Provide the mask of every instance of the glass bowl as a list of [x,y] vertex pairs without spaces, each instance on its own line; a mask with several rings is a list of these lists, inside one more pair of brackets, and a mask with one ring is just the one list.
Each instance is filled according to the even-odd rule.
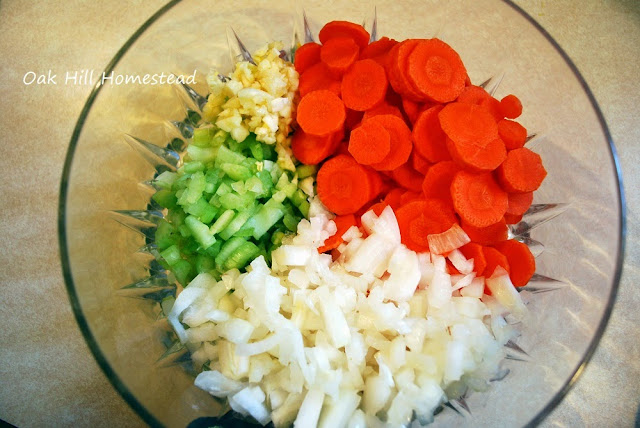
[[[549,175],[533,200],[541,210],[526,217],[519,233],[527,233],[538,253],[536,279],[527,289],[531,321],[520,326],[521,336],[511,345],[505,366],[511,373],[486,392],[472,394],[436,415],[434,426],[521,426],[538,424],[560,402],[578,378],[599,343],[614,303],[620,276],[624,241],[624,201],[615,151],[603,117],[587,85],[565,53],[537,23],[512,3],[492,0],[443,2],[402,0],[376,2],[377,34],[399,39],[439,36],[459,52],[474,83],[489,81],[497,98],[515,92],[526,107],[520,121],[538,136],[528,144],[542,156]],[[157,170],[146,160],[152,158],[160,165],[173,162],[170,157],[158,160],[158,148],[181,143],[190,132],[183,120],[202,99],[182,90],[182,101],[171,84],[117,84],[115,79],[95,86],[79,118],[70,143],[62,179],[59,212],[59,235],[64,276],[76,318],[93,354],[115,388],[146,422],[153,426],[183,427],[200,417],[219,415],[221,404],[193,385],[193,375],[168,354],[156,299],[169,289],[142,248],[153,229],[154,213],[147,210],[151,194],[144,184]],[[290,46],[295,24],[300,22],[300,4],[241,0],[230,2],[172,1],[156,13],[127,42],[104,71],[106,76],[170,73],[198,76],[192,89],[206,95],[206,75],[212,67],[230,67],[226,30],[231,24],[250,52],[270,40],[281,40]],[[327,0],[303,4],[312,32],[317,32],[322,24],[336,18],[373,25],[373,3]],[[114,210],[127,214],[114,222]]]

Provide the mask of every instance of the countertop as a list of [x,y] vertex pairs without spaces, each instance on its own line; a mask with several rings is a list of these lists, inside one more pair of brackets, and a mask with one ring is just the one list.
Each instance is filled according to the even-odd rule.
[[[72,0],[63,3],[49,0],[28,3],[8,0],[0,2],[0,127],[4,152],[0,158],[0,322],[0,419],[20,427],[59,426],[144,426],[142,421],[112,387],[91,354],[74,319],[61,272],[57,233],[57,207],[62,168],[74,125],[91,90],[91,85],[24,85],[23,78],[28,71],[102,69],[133,32],[165,2],[161,0],[99,1]],[[554,0],[518,0],[519,4],[551,34],[574,62],[592,90],[609,126],[621,163],[627,199],[627,236],[626,259],[617,302],[600,346],[576,386],[545,422],[544,426],[635,427],[640,397],[640,257],[637,189],[640,183],[640,127],[637,110],[640,102],[640,3],[636,0]]]

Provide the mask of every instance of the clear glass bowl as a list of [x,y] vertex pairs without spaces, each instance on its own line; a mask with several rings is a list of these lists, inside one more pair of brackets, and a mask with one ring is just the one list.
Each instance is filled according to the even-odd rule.
[[[485,393],[474,393],[465,399],[472,414],[462,417],[448,407],[436,417],[435,426],[513,426],[536,425],[560,402],[577,379],[598,344],[611,311],[619,281],[624,243],[624,206],[619,170],[609,132],[591,92],[571,61],[551,37],[528,16],[512,3],[492,0],[443,2],[407,1],[377,1],[377,33],[397,39],[435,36],[442,38],[460,52],[474,84],[505,73],[495,96],[517,93],[526,108],[520,120],[529,130],[545,136],[530,144],[543,158],[549,176],[535,196],[534,204],[569,203],[563,215],[530,231],[532,238],[544,244],[544,252],[537,257],[538,273],[562,282],[539,281],[528,298],[532,321],[521,326],[522,333],[516,344],[527,354],[514,350],[506,365],[511,373]],[[145,210],[150,196],[139,184],[153,177],[155,171],[124,139],[126,133],[163,147],[179,133],[170,121],[183,119],[186,111],[170,85],[105,84],[96,86],[81,114],[71,140],[61,183],[59,234],[65,280],[78,323],[97,361],[121,396],[152,426],[184,427],[200,416],[216,416],[221,404],[193,385],[193,377],[178,365],[166,367],[156,362],[166,350],[156,316],[159,308],[152,300],[126,298],[117,290],[142,279],[149,275],[149,257],[136,252],[145,244],[145,238],[113,220],[110,210]],[[229,2],[171,2],[148,20],[128,41],[105,70],[106,75],[182,74],[199,73],[195,89],[206,94],[205,76],[212,66],[230,67],[226,30],[231,24],[250,51],[273,39],[291,43],[297,7],[294,3],[240,0]],[[313,31],[332,18],[372,24],[372,3],[325,0],[304,4]]]

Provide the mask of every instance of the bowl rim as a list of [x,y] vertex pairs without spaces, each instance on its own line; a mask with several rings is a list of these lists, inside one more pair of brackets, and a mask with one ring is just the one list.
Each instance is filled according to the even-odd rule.
[[[548,32],[531,16],[511,0],[500,0],[518,13],[540,32],[567,64],[580,84],[596,114],[607,143],[611,162],[614,166],[617,185],[616,189],[618,198],[617,209],[620,220],[618,231],[619,238],[612,286],[601,319],[587,348],[579,362],[563,385],[526,425],[526,427],[538,426],[558,405],[566,396],[579,379],[593,356],[605,331],[615,303],[622,273],[627,234],[626,221],[626,201],[623,186],[622,172],[617,152],[603,114],[591,90],[575,65],[568,55]],[[160,427],[164,426],[133,394],[110,365],[92,333],[82,309],[73,278],[67,240],[66,211],[70,177],[74,156],[85,121],[103,85],[99,79],[92,89],[85,103],[72,133],[65,159],[61,178],[58,205],[58,239],[62,271],[66,288],[75,319],[90,350],[99,366],[114,388],[134,411],[151,427]],[[141,25],[115,54],[103,71],[107,74],[111,72],[130,48],[148,28],[183,0],[171,0],[152,15]]]

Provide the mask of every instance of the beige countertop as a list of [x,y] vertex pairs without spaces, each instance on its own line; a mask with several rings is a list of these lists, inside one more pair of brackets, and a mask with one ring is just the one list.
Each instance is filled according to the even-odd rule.
[[[23,2],[7,0],[0,3],[0,128],[4,153],[0,158],[0,243],[0,344],[0,419],[20,427],[59,426],[140,426],[144,424],[115,391],[94,360],[73,317],[61,272],[57,233],[57,208],[61,173],[72,130],[91,89],[90,85],[24,85],[21,80],[27,71],[102,69],[139,25],[164,4],[163,0],[93,1],[74,0],[62,3],[53,1]],[[640,402],[640,257],[637,236],[639,229],[637,189],[640,182],[640,125],[637,114],[640,99],[640,4],[637,0],[573,1],[518,0],[519,4],[537,20],[570,56],[593,91],[608,124],[620,158],[627,197],[627,241],[626,260],[617,303],[601,344],[577,385],[545,422],[544,426],[633,427]]]

